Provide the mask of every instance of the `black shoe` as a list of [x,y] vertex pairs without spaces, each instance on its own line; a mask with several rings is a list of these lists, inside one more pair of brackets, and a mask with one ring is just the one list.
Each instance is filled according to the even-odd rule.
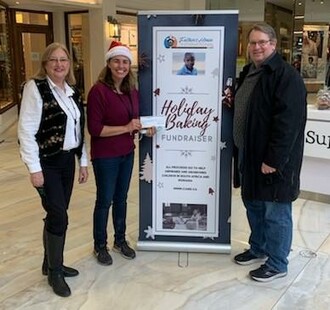
[[[69,267],[63,265],[62,268],[64,278],[65,277],[74,277],[79,275],[79,271],[73,268]],[[48,264],[46,259],[44,259],[42,266],[42,274],[46,276],[47,274],[48,276]]]
[[262,282],[269,282],[277,278],[285,277],[287,274],[287,272],[280,272],[272,269],[266,265],[264,264],[265,265],[261,265],[258,269],[250,271],[249,273],[251,278],[257,281]]
[[108,251],[107,247],[101,247],[103,248],[96,249],[95,247],[94,252],[94,253],[96,257],[98,262],[103,265],[111,265],[113,261],[112,262],[112,258]]
[[48,282],[51,287],[52,287],[55,294],[62,297],[67,297],[71,295],[71,291],[70,288],[66,282],[64,278],[63,273],[62,271],[55,271],[49,270],[48,278]]
[[244,252],[235,256],[234,259],[234,260],[237,264],[244,265],[249,265],[255,263],[261,263],[266,261],[267,259],[267,257],[266,256],[258,257],[254,255],[248,250]]
[[122,242],[124,243],[118,244],[115,243],[113,247],[113,251],[121,254],[122,256],[123,257],[127,259],[134,259],[136,256],[136,254],[134,250],[128,246],[127,242],[126,241]]

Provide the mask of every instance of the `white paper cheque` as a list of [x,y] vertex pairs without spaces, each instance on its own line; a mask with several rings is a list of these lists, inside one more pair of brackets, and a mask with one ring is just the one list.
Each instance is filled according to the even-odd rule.
[[140,117],[140,121],[143,129],[144,128],[156,127],[157,130],[165,129],[166,119],[166,117],[162,116],[142,116]]

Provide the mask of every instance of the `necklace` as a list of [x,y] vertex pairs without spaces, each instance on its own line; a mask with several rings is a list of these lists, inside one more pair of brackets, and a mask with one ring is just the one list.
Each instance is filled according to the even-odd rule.
[[69,106],[66,101],[66,100],[63,99],[61,95],[56,88],[52,88],[56,91],[57,96],[65,107],[66,109],[69,113],[74,122],[74,136],[76,143],[77,141],[77,123],[78,115],[75,107],[75,103],[71,100],[73,100],[71,96],[70,97],[66,97],[70,100],[71,104]]

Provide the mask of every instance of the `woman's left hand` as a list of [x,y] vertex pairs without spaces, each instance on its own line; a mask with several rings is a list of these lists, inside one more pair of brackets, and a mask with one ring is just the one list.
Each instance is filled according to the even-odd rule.
[[82,183],[86,183],[88,179],[88,171],[87,167],[80,167],[79,172],[78,182],[81,184]]

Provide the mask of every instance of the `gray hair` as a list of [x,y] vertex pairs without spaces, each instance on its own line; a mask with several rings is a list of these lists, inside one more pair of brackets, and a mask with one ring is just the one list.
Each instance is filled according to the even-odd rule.
[[257,23],[252,26],[247,35],[248,40],[252,31],[259,31],[264,33],[267,34],[270,40],[270,41],[277,42],[277,38],[276,33],[273,27],[266,23],[262,22],[261,23]]

